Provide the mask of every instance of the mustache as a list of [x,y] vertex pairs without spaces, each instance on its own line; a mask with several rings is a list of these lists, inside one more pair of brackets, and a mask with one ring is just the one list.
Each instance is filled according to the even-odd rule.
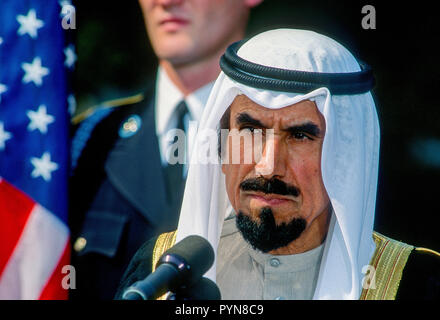
[[290,195],[296,197],[301,193],[298,188],[292,185],[289,185],[282,181],[276,178],[267,179],[262,177],[253,178],[247,179],[240,183],[240,189],[244,191],[259,191],[268,194]]

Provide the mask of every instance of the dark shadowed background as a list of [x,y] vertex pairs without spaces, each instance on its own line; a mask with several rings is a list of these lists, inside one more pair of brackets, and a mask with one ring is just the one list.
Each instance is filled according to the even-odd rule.
[[[343,44],[357,57],[369,63],[373,68],[377,82],[373,94],[376,101],[381,127],[381,153],[375,229],[388,236],[414,245],[427,247],[440,251],[439,225],[440,219],[440,109],[439,102],[440,66],[437,47],[440,38],[439,15],[432,3],[424,2],[412,4],[408,2],[348,1],[316,1],[265,0],[263,4],[253,10],[248,30],[249,36],[261,31],[277,27],[289,27],[313,30],[331,37]],[[100,102],[141,92],[149,79],[156,71],[157,63],[147,38],[142,15],[136,0],[124,1],[98,1],[76,0],[76,43],[78,58],[75,74],[74,84],[79,112]],[[376,10],[376,30],[364,30],[360,24],[364,15],[360,12],[364,5],[373,5]]]

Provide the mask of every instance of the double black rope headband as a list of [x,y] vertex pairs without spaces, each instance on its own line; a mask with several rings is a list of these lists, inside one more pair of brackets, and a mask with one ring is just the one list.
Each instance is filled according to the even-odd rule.
[[370,66],[365,63],[358,61],[361,71],[350,73],[325,73],[290,70],[264,66],[259,64],[253,63],[242,58],[237,55],[237,51],[243,42],[239,41],[230,45],[220,60],[220,67],[225,74],[232,79],[240,83],[256,88],[277,91],[301,93],[303,94],[308,93],[318,88],[324,87],[328,88],[332,95],[352,95],[364,93],[369,91],[373,88],[375,83],[373,74]]

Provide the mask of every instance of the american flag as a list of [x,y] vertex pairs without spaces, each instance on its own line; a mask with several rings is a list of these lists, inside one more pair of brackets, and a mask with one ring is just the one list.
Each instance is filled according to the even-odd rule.
[[68,108],[74,104],[74,99],[69,90],[69,75],[74,66],[76,58],[73,45],[66,42],[66,31],[62,24],[62,6],[72,4],[68,1],[40,0],[0,0],[0,299],[67,299],[66,278],[70,258],[69,231],[67,225],[67,185],[69,156],[68,152],[69,116]]

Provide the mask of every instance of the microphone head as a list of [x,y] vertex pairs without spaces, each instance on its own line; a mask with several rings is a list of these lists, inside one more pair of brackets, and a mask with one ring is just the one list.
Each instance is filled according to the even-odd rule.
[[190,235],[179,242],[169,249],[162,255],[157,264],[156,267],[164,263],[169,263],[173,264],[181,271],[182,279],[187,286],[194,284],[207,272],[214,262],[214,250],[208,241],[203,237],[196,235]]

